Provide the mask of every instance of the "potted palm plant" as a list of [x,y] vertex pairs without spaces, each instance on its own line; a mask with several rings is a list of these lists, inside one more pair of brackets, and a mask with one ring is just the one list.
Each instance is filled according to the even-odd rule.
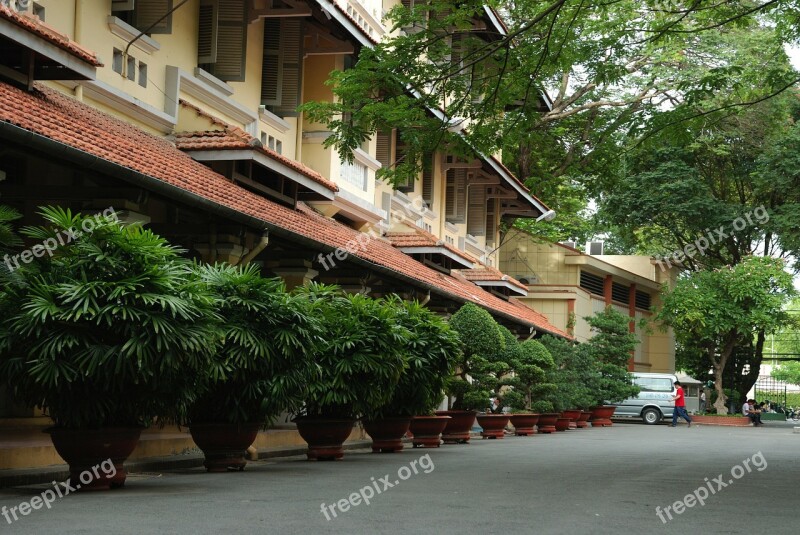
[[534,427],[538,422],[542,413],[547,413],[552,410],[552,404],[547,399],[557,387],[548,381],[548,375],[554,368],[554,361],[546,347],[536,340],[529,340],[518,344],[518,349],[512,354],[509,363],[514,376],[505,382],[510,387],[504,398],[512,410],[511,421],[517,435],[530,435],[535,433]]
[[[5,285],[0,292],[0,376],[5,378],[19,402],[42,407],[55,423],[48,431],[58,452],[68,462],[74,487],[106,488],[123,486],[126,474],[122,464],[136,446],[142,428],[155,421],[180,420],[196,394],[205,364],[218,347],[219,331],[211,297],[194,276],[191,264],[163,239],[138,226],[124,226],[111,217],[84,217],[59,208],[42,208],[41,214],[48,226],[24,228],[21,232],[31,241],[50,248],[51,257],[45,253],[14,270],[14,283]],[[117,469],[113,476],[80,482],[79,478],[86,469],[110,458]]]
[[486,410],[490,400],[499,385],[499,379],[507,370],[507,366],[500,359],[492,358],[505,349],[505,340],[499,326],[487,311],[471,303],[466,303],[449,319],[449,324],[458,334],[462,343],[461,357],[454,367],[454,373],[447,380],[445,386],[446,391],[451,397],[448,411],[437,411],[436,415],[452,417],[441,436],[446,443],[467,443],[470,438],[470,432],[478,410]]
[[346,295],[336,287],[313,284],[295,289],[295,294],[307,302],[311,313],[318,323],[320,329],[315,342],[309,349],[319,371],[308,381],[304,406],[295,420],[300,434],[309,445],[308,459],[332,460],[343,457],[343,443],[351,433],[354,423],[360,416],[373,414],[390,401],[406,365],[406,343],[409,333],[397,320],[397,306],[383,299],[373,299],[362,294]]
[[[388,403],[369,414],[363,421],[366,430],[373,440],[372,451],[395,452],[403,449],[402,438],[414,420],[414,445],[438,446],[440,433],[449,418],[432,416],[433,410],[441,403],[445,379],[450,375],[453,363],[458,359],[461,350],[459,337],[442,318],[417,302],[405,302],[396,297],[387,298],[387,304],[397,307],[396,321],[409,332],[405,348],[406,367]],[[441,422],[436,430],[437,421]]]
[[258,266],[237,267],[221,264],[196,266],[197,274],[209,293],[214,296],[217,311],[222,320],[222,344],[208,365],[209,388],[191,405],[188,416],[191,435],[205,455],[205,465],[209,472],[222,472],[233,469],[242,470],[246,464],[244,452],[254,441],[259,430],[268,426],[282,411],[297,411],[304,401],[305,387],[313,373],[313,365],[306,351],[315,333],[313,320],[299,297],[288,294],[281,279],[263,279]]

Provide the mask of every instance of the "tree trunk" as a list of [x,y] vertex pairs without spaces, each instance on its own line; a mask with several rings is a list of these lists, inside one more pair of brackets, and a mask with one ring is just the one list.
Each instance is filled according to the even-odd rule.
[[723,368],[716,363],[713,364],[715,376],[714,381],[714,386],[717,396],[714,406],[718,414],[728,414],[728,409],[726,405],[727,399],[723,389],[723,378],[722,374]]
[[718,414],[728,414],[728,409],[726,405],[727,397],[724,392],[723,385],[723,372],[737,342],[738,334],[735,330],[726,335],[726,340],[721,350],[718,359],[714,354],[714,347],[708,349],[710,358],[714,369],[715,377],[714,381],[717,398],[714,404]]

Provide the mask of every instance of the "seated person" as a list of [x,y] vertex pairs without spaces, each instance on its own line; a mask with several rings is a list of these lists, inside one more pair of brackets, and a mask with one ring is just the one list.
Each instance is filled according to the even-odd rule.
[[756,404],[754,399],[748,399],[743,405],[742,410],[742,414],[749,417],[754,426],[758,426],[763,425],[760,412],[761,412]]

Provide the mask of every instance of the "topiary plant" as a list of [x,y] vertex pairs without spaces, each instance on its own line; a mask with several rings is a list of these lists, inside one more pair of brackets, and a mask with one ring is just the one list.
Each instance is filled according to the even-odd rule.
[[616,403],[637,395],[641,389],[632,383],[632,376],[627,370],[627,364],[638,341],[635,335],[629,331],[630,318],[616,311],[610,306],[603,311],[585,319],[596,334],[585,343],[589,357],[597,363],[599,373],[593,389],[595,404],[600,405],[607,403]]
[[489,401],[499,384],[499,377],[509,369],[500,358],[505,347],[505,340],[499,326],[487,311],[471,303],[466,303],[449,319],[449,324],[459,335],[462,345],[461,359],[454,364],[454,374],[447,379],[445,388],[448,394],[453,397],[451,408],[458,410],[483,410],[488,407]]
[[556,386],[548,396],[554,410],[558,411],[575,408],[588,409],[596,404],[594,391],[599,377],[599,372],[596,361],[589,354],[585,345],[548,335],[541,337],[541,342],[548,350],[553,358],[555,366],[549,373],[550,381]]
[[73,240],[51,249],[52,257],[40,254],[14,271],[16,283],[5,285],[0,292],[0,372],[20,402],[44,408],[57,426],[78,429],[148,425],[155,417],[180,420],[189,402],[195,397],[209,358],[216,352],[221,337],[212,298],[194,275],[191,264],[179,256],[179,250],[151,232],[135,225],[125,226],[109,217],[84,217],[59,208],[41,208],[41,214],[49,226],[24,228],[21,233],[37,243],[58,244],[58,238],[67,235]]
[[514,376],[506,382],[512,389],[506,393],[504,398],[509,404],[514,412],[549,412],[553,410],[552,402],[548,400],[552,393],[556,389],[556,385],[548,381],[550,372],[554,369],[555,365],[552,356],[543,344],[535,340],[529,340],[518,344],[519,348],[509,362]]

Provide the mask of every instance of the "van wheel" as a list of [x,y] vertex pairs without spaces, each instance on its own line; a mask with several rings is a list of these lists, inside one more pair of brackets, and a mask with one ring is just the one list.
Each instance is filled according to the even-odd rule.
[[660,422],[662,418],[660,411],[651,408],[643,411],[642,414],[643,421],[647,424],[651,425],[656,424]]

